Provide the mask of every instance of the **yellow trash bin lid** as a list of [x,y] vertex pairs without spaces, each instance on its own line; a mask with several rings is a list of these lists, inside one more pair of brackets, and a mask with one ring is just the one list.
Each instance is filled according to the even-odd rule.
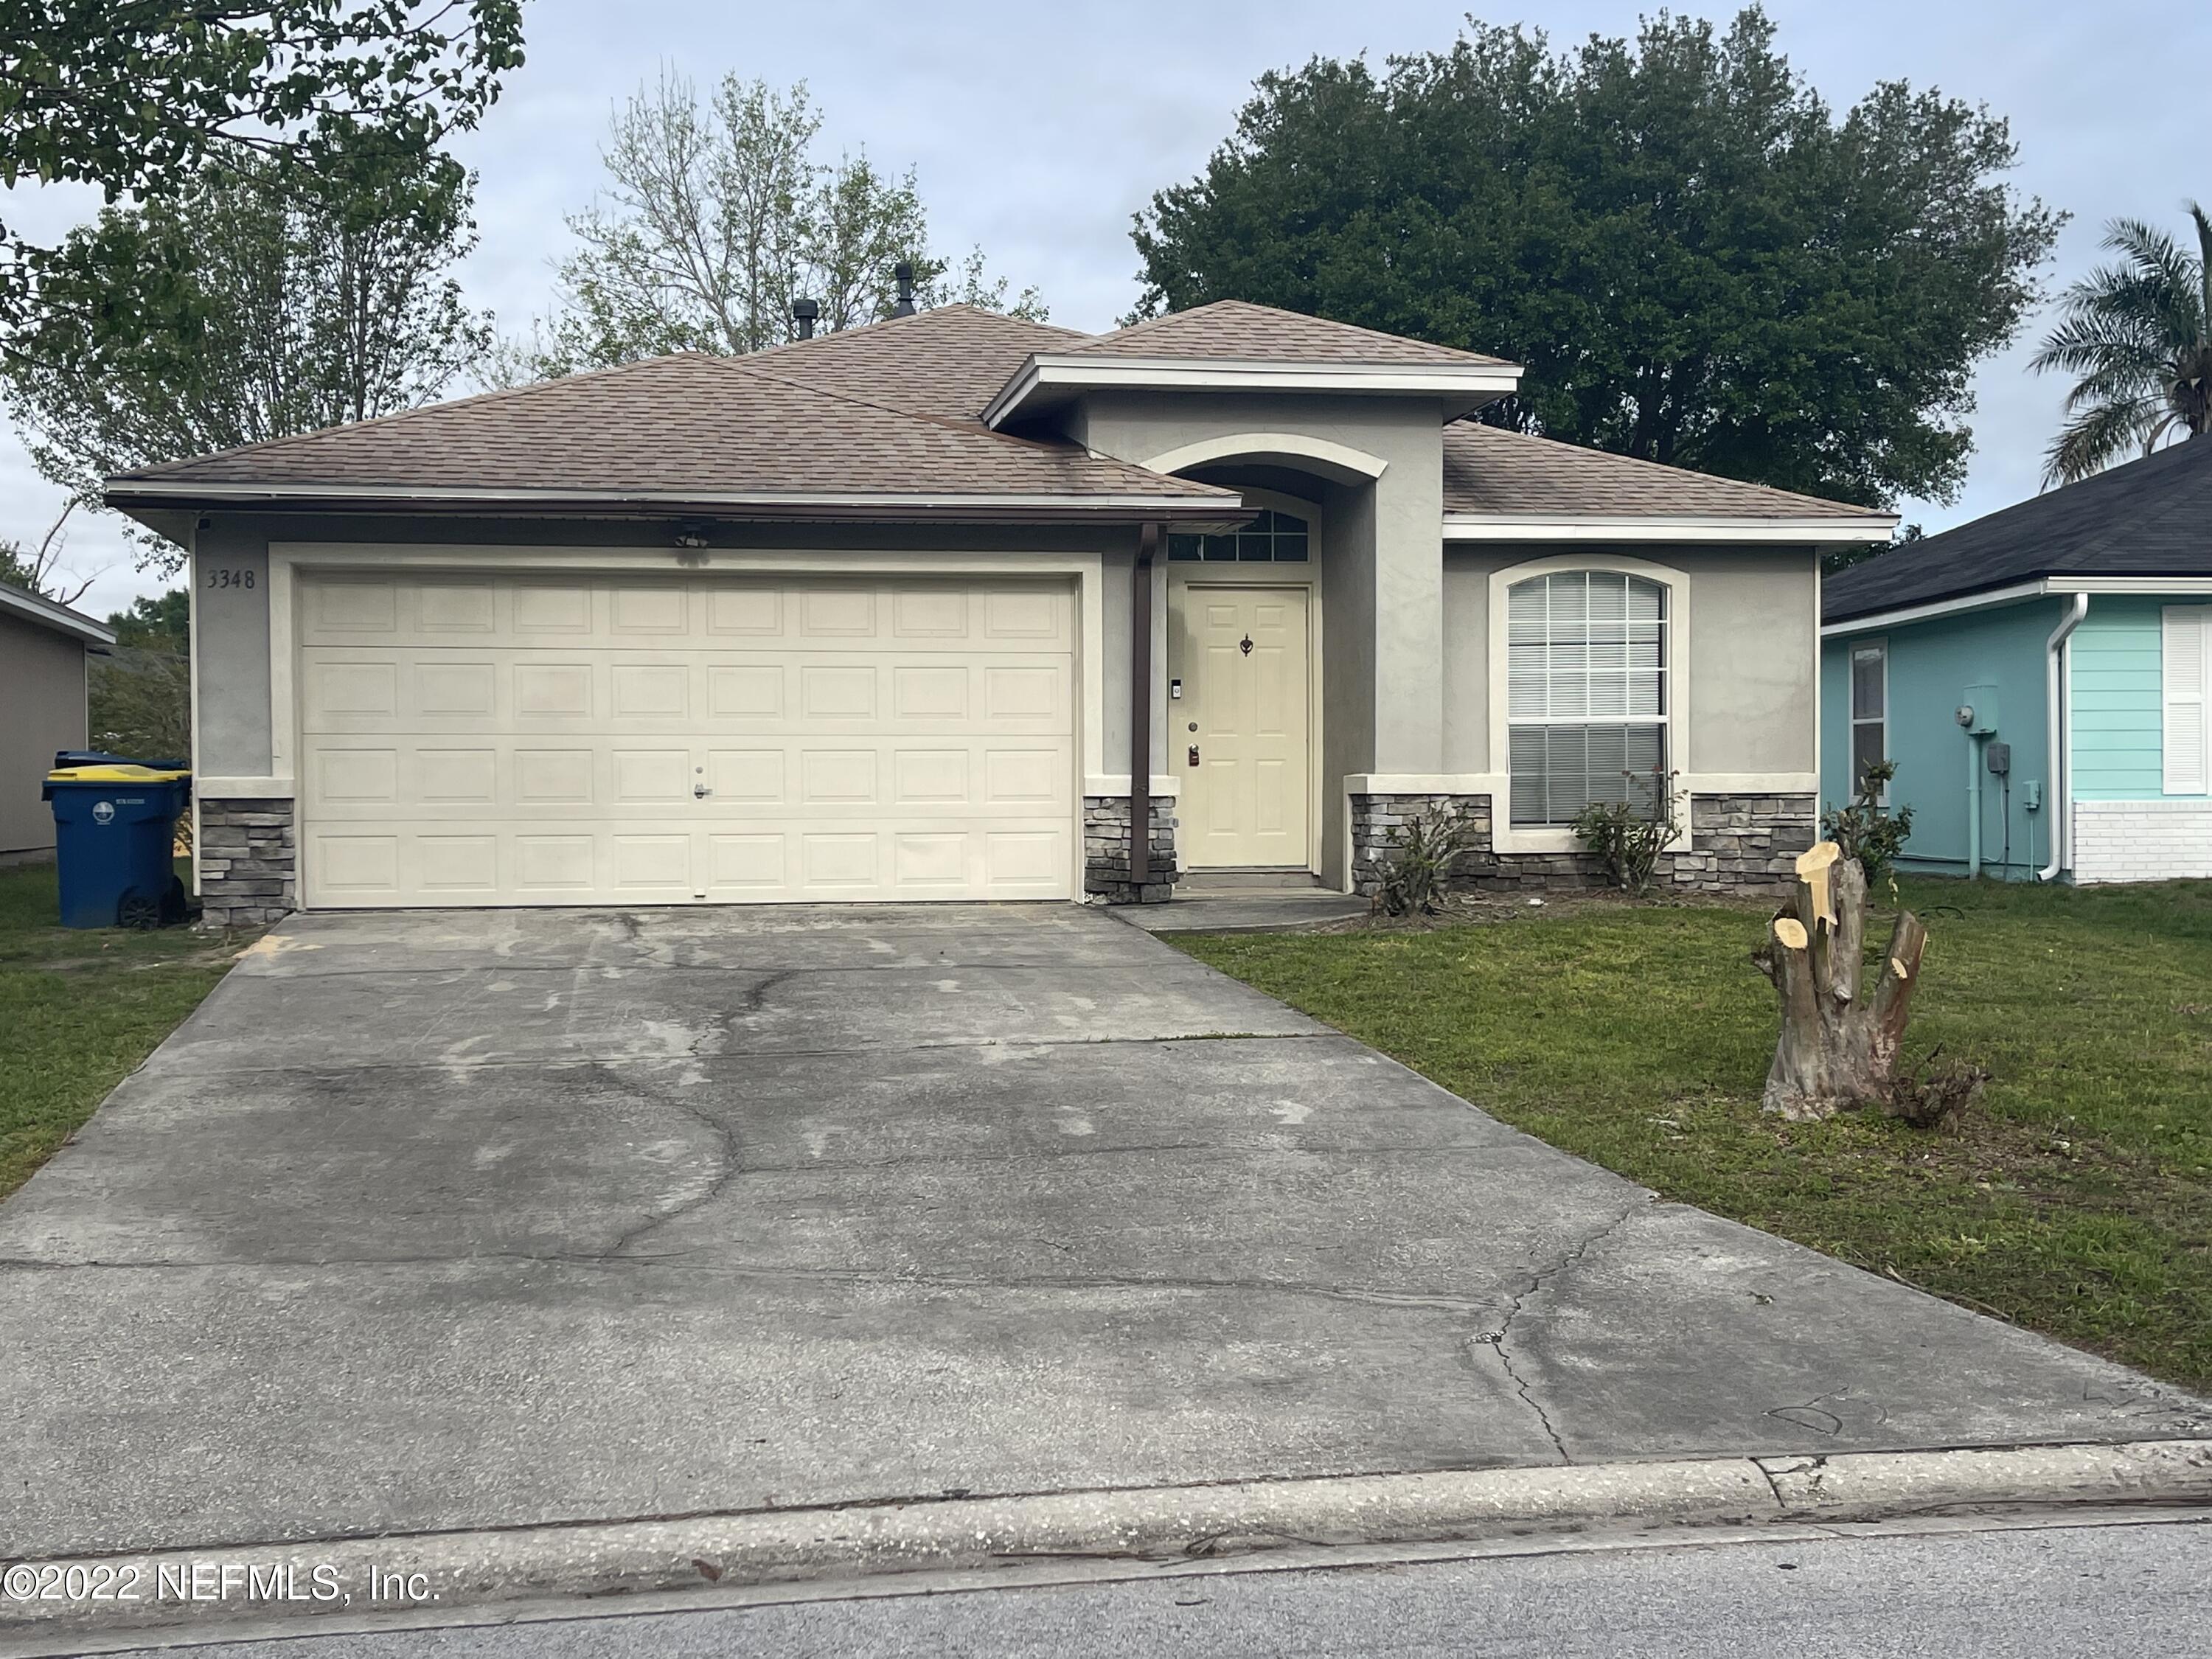
[[189,779],[191,774],[186,769],[161,769],[131,763],[106,763],[52,769],[46,775],[46,782],[153,784]]

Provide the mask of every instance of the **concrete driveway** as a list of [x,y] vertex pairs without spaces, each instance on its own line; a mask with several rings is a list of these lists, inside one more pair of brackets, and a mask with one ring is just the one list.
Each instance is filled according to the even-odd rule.
[[2153,1437],[2206,1431],[2204,1407],[2136,1376],[1645,1192],[1508,1128],[1419,1077],[1095,910],[1010,907],[319,915],[271,933],[0,1218],[0,1558],[888,1498],[1674,1455]]

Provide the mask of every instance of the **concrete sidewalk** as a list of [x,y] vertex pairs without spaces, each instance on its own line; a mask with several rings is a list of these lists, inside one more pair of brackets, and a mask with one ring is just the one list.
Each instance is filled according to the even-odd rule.
[[58,1158],[0,1210],[0,1559],[978,1495],[1674,1457],[2197,1437],[2212,1427],[2204,1406],[2127,1371],[1650,1194],[1511,1130],[1374,1053],[1092,911],[1045,906],[357,915],[301,918],[272,933]]

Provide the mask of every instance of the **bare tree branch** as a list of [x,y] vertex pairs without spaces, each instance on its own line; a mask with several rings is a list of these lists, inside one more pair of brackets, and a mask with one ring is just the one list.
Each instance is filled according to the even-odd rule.
[[[817,301],[823,328],[834,331],[884,318],[896,301],[895,265],[912,263],[924,303],[955,301],[1006,309],[1006,281],[985,281],[980,249],[968,258],[956,283],[948,260],[932,254],[916,175],[885,173],[863,153],[844,155],[835,165],[814,158],[823,121],[802,82],[787,90],[726,75],[704,103],[690,81],[666,72],[614,111],[602,156],[608,180],[599,198],[568,222],[579,246],[559,266],[562,301],[555,316],[533,323],[527,341],[509,341],[493,354],[487,381],[507,385],[691,349],[738,356],[793,338],[792,303],[804,295]],[[1046,308],[1032,287],[1010,309],[1040,320]]]

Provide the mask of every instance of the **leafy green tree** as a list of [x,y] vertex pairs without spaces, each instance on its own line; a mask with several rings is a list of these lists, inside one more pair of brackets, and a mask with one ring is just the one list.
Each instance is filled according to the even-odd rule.
[[1133,230],[1146,285],[1139,315],[1238,297],[1514,358],[1528,368],[1522,392],[1485,413],[1493,422],[1646,459],[1869,503],[1955,495],[1970,452],[1972,367],[2013,337],[2039,296],[2037,276],[2062,218],[2002,182],[2016,155],[2005,122],[1951,99],[1885,82],[1838,118],[1775,48],[1773,25],[1753,6],[1724,28],[1662,12],[1630,40],[1598,38],[1556,53],[1540,32],[1472,24],[1449,51],[1390,60],[1385,69],[1323,58],[1262,80],[1200,178],[1157,194]]
[[2212,222],[2200,205],[2191,204],[2197,250],[2193,257],[2167,233],[2134,218],[2109,221],[2101,246],[2124,257],[2069,286],[2061,296],[2061,320],[2044,341],[2031,366],[2077,376],[2065,403],[2068,417],[2046,453],[2046,483],[2071,483],[2137,453],[2148,455],[2162,442],[2205,435],[2212,428]]
[[[104,476],[118,471],[392,412],[433,399],[488,348],[491,323],[466,307],[452,270],[475,243],[469,177],[449,159],[369,143],[311,169],[284,156],[211,163],[179,196],[106,212],[72,234],[48,264],[39,316],[0,367],[7,399],[41,471],[94,506]],[[150,566],[173,570],[180,556],[170,544],[143,538]]]
[[191,759],[191,675],[188,653],[166,645],[118,645],[105,655],[91,658],[88,679],[88,718],[90,747],[137,759]]
[[116,632],[118,646],[135,648],[161,648],[183,653],[189,650],[190,593],[186,588],[171,589],[157,596],[137,596],[126,611],[111,613],[107,624]]
[[88,676],[88,726],[92,747],[141,759],[189,758],[191,742],[188,589],[179,587],[156,596],[137,596],[127,610],[112,613],[107,619],[118,642],[106,655],[91,658]]
[[1042,320],[1046,308],[1033,288],[1008,307],[1006,280],[987,281],[979,249],[958,269],[929,252],[927,218],[914,173],[885,174],[865,154],[843,155],[835,165],[817,158],[822,119],[802,82],[786,92],[731,74],[702,105],[692,83],[673,74],[641,89],[615,112],[603,156],[608,179],[600,198],[567,222],[578,246],[559,265],[560,305],[524,339],[503,344],[486,379],[506,385],[683,350],[744,354],[793,338],[792,303],[803,296],[817,302],[822,330],[837,331],[888,316],[895,301],[894,267],[902,260],[914,265],[921,303],[961,300]]
[[[355,151],[366,134],[420,159],[451,129],[472,126],[499,94],[501,76],[522,63],[521,0],[196,0],[193,5],[122,3],[118,0],[0,0],[0,188],[23,182],[83,181],[101,186],[111,206],[125,197],[151,203],[188,191],[209,161],[289,155],[313,170]],[[0,226],[0,347],[33,307],[50,253]]]
[[1876,557],[1882,556],[1924,539],[1923,526],[1915,521],[1899,525],[1888,542],[1851,544],[1832,550],[1822,556],[1822,569],[1831,574]]

